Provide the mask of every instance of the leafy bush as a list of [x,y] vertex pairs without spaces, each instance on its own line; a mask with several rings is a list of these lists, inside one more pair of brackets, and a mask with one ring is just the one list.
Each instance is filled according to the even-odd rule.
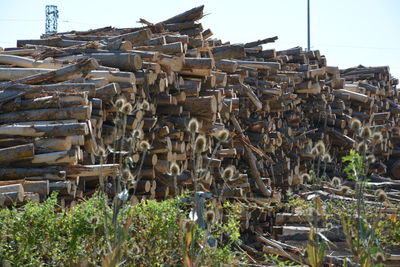
[[[161,202],[151,200],[135,205],[129,204],[123,205],[118,215],[117,222],[119,226],[115,232],[112,226],[112,208],[106,202],[106,198],[98,194],[94,197],[73,207],[69,210],[58,210],[56,195],[52,196],[41,204],[29,203],[21,208],[4,209],[0,211],[0,264],[8,262],[14,266],[75,266],[80,264],[116,266],[108,258],[118,252],[118,264],[122,266],[144,266],[177,265],[210,264],[215,265],[232,264],[236,258],[236,253],[232,251],[231,245],[239,239],[239,224],[238,215],[232,203],[229,207],[231,213],[226,224],[215,223],[209,227],[210,231],[200,229],[195,222],[188,219],[189,207],[185,206],[179,197]],[[208,240],[209,235],[220,241],[217,247],[210,246]]]

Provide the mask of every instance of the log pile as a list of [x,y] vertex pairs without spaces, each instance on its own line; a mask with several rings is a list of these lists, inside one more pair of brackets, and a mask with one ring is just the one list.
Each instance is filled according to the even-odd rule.
[[[106,186],[111,192],[117,190],[121,169],[128,167],[132,179],[123,185],[138,197],[162,199],[176,194],[182,188],[210,191],[225,199],[245,199],[261,207],[269,203],[280,203],[282,192],[289,188],[296,190],[304,184],[302,175],[312,168],[315,156],[311,152],[311,146],[319,140],[324,141],[331,158],[325,169],[328,177],[343,176],[341,158],[360,141],[350,126],[351,119],[356,118],[384,136],[373,147],[376,160],[369,172],[400,179],[400,134],[397,80],[390,75],[388,67],[359,67],[343,70],[327,64],[327,60],[318,50],[306,51],[299,47],[279,51],[262,46],[274,42],[279,38],[275,37],[242,44],[225,43],[212,37],[213,33],[197,22],[203,15],[203,5],[156,24],[140,19],[145,26],[138,28],[119,28],[107,27],[86,31],[74,31],[45,36],[36,40],[18,40],[17,47],[0,50],[0,205],[42,198],[57,190],[61,200],[68,203],[74,199],[90,195],[100,186]],[[252,232],[272,232],[272,221],[276,216],[264,208],[243,214],[243,229]],[[197,152],[193,145],[197,136],[205,137],[205,148]],[[197,133],[191,133],[187,126],[193,117],[201,124]],[[117,102],[121,100],[133,107],[125,113],[119,112]],[[263,250],[272,249],[266,240],[253,240],[264,245]],[[227,141],[221,142],[217,138],[228,129]],[[180,168],[177,175],[171,174],[171,166],[175,164]],[[228,176],[224,171],[230,166],[236,166]],[[197,174],[196,169],[206,170],[201,174]]]

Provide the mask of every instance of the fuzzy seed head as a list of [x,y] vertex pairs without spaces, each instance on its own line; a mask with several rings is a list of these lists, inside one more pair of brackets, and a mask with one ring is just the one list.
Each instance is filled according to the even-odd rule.
[[212,210],[208,210],[206,213],[205,218],[206,216],[206,222],[209,224],[211,224],[215,222],[215,212]]
[[114,107],[118,110],[119,110],[124,106],[126,102],[124,98],[120,98],[116,100],[114,104]]
[[225,129],[224,129],[220,131],[219,131],[216,136],[216,139],[220,142],[226,142],[228,140],[229,136],[229,131]]
[[303,173],[302,176],[303,181],[304,181],[308,183],[312,182],[311,181],[311,176],[307,173]]
[[350,128],[355,132],[359,132],[359,129],[360,131],[362,125],[361,121],[355,118],[351,120],[350,124]]
[[151,110],[150,109],[150,105],[148,101],[147,100],[143,100],[142,104],[141,105],[141,109],[147,111]]
[[207,147],[206,140],[205,136],[201,135],[200,135],[196,138],[195,143],[195,147],[194,149],[196,153],[200,153],[205,151],[206,149],[207,151]]
[[313,217],[318,217],[319,215],[318,211],[316,211],[318,210],[313,208],[311,214]]
[[234,166],[232,165],[224,169],[223,174],[222,172],[222,176],[225,181],[230,180],[232,180],[234,176],[236,170]]
[[132,175],[129,169],[127,169],[127,168],[122,171],[122,176],[123,180],[127,181],[128,180],[132,177]]
[[331,183],[334,187],[339,188],[341,185],[341,179],[338,177],[333,177],[332,181],[331,182]]
[[106,153],[106,150],[102,147],[99,146],[97,151],[97,155],[101,158],[105,157]]
[[118,116],[113,119],[113,123],[116,125],[122,125],[123,124],[123,120],[119,117],[121,116]]
[[362,155],[366,153],[368,149],[368,145],[364,142],[360,142],[357,147],[358,152]]
[[386,261],[386,258],[384,254],[380,252],[379,252],[375,254],[374,259],[376,262],[381,263]]
[[387,195],[384,190],[380,189],[377,189],[375,192],[376,199],[380,202],[385,202],[387,199]]
[[141,129],[135,129],[132,133],[132,137],[138,140],[141,140],[143,138],[144,134],[143,130]]
[[200,169],[196,170],[196,172],[199,178],[205,180],[209,180],[211,175],[209,171],[207,169],[203,168],[198,168]]
[[373,133],[372,138],[372,140],[379,143],[383,141],[383,137],[382,133],[378,132],[374,132],[376,133]]
[[317,150],[318,155],[323,155],[325,153],[326,149],[325,150],[325,145],[322,141],[318,141],[314,148]]
[[370,164],[374,163],[376,159],[374,155],[372,153],[370,156],[369,154],[366,158],[368,164]]
[[179,165],[175,162],[174,162],[170,165],[170,169],[169,171],[172,176],[178,176],[180,173],[180,169]]
[[128,115],[132,113],[133,109],[132,105],[129,103],[125,103],[127,104],[124,104],[120,111],[122,111],[120,112],[126,115]]
[[183,227],[182,227],[185,232],[191,232],[194,227],[195,227],[195,223],[197,222],[190,220],[185,220],[183,224]]
[[351,189],[347,186],[342,186],[340,189],[340,191],[344,194],[348,194],[350,190]]
[[144,140],[142,140],[141,142],[140,140],[139,147],[140,151],[148,151],[151,147],[148,141]]
[[187,129],[190,133],[195,134],[193,133],[198,133],[199,131],[200,125],[197,119],[195,118],[193,118],[189,121]]
[[328,163],[331,162],[331,156],[327,153],[326,153],[322,155],[322,158],[321,158],[324,163]]
[[363,127],[361,131],[360,136],[365,139],[369,139],[372,135],[372,132],[369,126],[364,126],[366,127]]
[[314,156],[317,156],[318,155],[318,151],[314,146],[311,150],[311,154]]

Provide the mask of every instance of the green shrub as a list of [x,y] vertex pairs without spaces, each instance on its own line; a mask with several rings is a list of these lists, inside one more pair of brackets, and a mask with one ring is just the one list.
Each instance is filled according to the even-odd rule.
[[[118,264],[122,266],[159,266],[165,264],[179,266],[196,263],[217,266],[224,264],[232,264],[237,258],[231,247],[234,242],[238,241],[239,233],[239,224],[238,213],[232,203],[227,209],[229,213],[226,224],[216,223],[211,226],[209,231],[200,229],[195,222],[188,220],[189,207],[184,205],[179,197],[161,202],[150,200],[136,205],[126,204],[120,209],[117,220],[118,226],[115,232],[112,223],[112,208],[107,203],[106,199],[97,194],[90,199],[76,205],[69,210],[60,210],[57,205],[56,194],[52,196],[41,204],[29,203],[21,208],[4,209],[0,211],[0,264],[8,262],[13,266],[76,266],[80,264],[116,266],[109,261],[110,256],[118,252]],[[211,247],[208,243],[208,235],[219,241],[217,247]]]

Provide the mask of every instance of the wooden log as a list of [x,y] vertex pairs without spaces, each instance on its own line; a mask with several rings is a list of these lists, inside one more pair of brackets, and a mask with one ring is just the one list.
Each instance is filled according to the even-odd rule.
[[245,56],[245,52],[244,47],[243,45],[226,45],[224,46],[220,46],[212,48],[211,51],[215,60],[228,59],[241,57]]
[[105,66],[114,67],[121,69],[119,70],[128,71],[136,71],[142,69],[143,63],[141,56],[137,54],[133,53],[95,53],[91,54],[88,54],[95,59],[101,64]]
[[64,136],[72,136],[77,134],[84,135],[88,134],[88,127],[86,123],[68,123],[64,124],[43,124],[21,125],[14,125],[0,126],[0,136],[5,135],[9,135],[41,137]]
[[29,144],[14,146],[6,148],[0,149],[0,164],[8,163],[16,161],[26,160],[28,159],[32,159],[34,155],[34,146],[31,142],[31,144]]
[[71,181],[60,181],[56,182],[53,182],[49,183],[49,186],[50,192],[58,191],[60,194],[65,195],[69,195],[71,192],[72,186]]
[[234,72],[237,70],[238,64],[236,61],[228,60],[226,60],[222,59],[224,60],[219,60],[215,62],[215,65],[217,69],[224,71],[233,73]]
[[44,93],[44,92],[49,93],[72,92],[87,92],[88,96],[93,97],[95,96],[95,84],[91,83],[57,83],[59,84],[38,85],[34,85],[16,84],[8,87],[6,91],[11,93],[12,92],[21,96],[21,95],[17,94],[22,92],[26,94],[31,93],[39,92]]
[[24,111],[18,111],[0,114],[0,123],[7,123],[27,121],[53,120],[75,119],[80,120],[85,120],[90,118],[91,110],[91,106],[79,106],[77,107],[70,107],[59,109],[55,108],[43,109],[28,110]]
[[179,23],[193,21],[199,20],[199,19],[203,17],[203,13],[204,5],[200,5],[202,6],[196,7],[194,8],[177,15],[161,22],[164,24],[177,23]]
[[[6,88],[12,85],[17,83],[30,84],[36,84],[42,82],[51,80],[58,81],[64,81],[85,75],[92,70],[97,68],[99,63],[94,59],[85,59],[75,64],[72,64],[54,71],[46,71],[46,72],[28,76],[23,78],[16,79],[12,79],[12,82],[0,83],[0,88]],[[9,78],[1,76],[1,69],[0,71],[0,80],[9,80]]]
[[89,78],[104,78],[108,80],[110,82],[122,82],[134,84],[136,83],[135,75],[131,72],[113,71],[94,70],[96,71],[92,71],[86,76]]
[[111,42],[116,40],[117,39],[121,39],[124,41],[128,41],[132,43],[132,44],[139,43],[146,41],[150,39],[151,39],[151,34],[152,36],[150,29],[145,29],[141,30],[123,34],[109,40]]
[[102,175],[105,177],[107,176],[111,176],[115,174],[115,175],[119,173],[119,164],[104,164],[102,165],[81,165],[69,166],[67,170],[67,176],[70,177],[77,177],[75,176],[84,177],[96,176],[98,177]]
[[25,57],[18,56],[12,55],[0,55],[0,64],[7,64],[12,65],[17,67],[30,68],[56,69],[61,68],[65,65],[61,62],[55,61],[46,61],[36,60]]
[[173,72],[180,71],[183,67],[184,61],[183,57],[179,56],[173,56],[162,54],[160,54],[157,59],[157,63],[158,63],[165,68],[171,71],[175,71]]
[[345,94],[350,96],[350,99],[364,103],[368,102],[370,99],[371,98],[366,95],[351,91],[343,89],[336,89],[332,92],[337,92]]
[[24,181],[22,184],[24,191],[27,192],[37,193],[41,196],[48,196],[50,192],[49,180],[40,180],[38,181]]
[[71,136],[66,136],[68,137],[50,138],[35,140],[34,144],[35,148],[35,153],[37,154],[53,152],[60,151],[70,150],[72,146],[72,140]]
[[29,45],[42,45],[47,46],[64,47],[80,45],[83,45],[87,43],[85,41],[65,40],[59,37],[54,37],[52,38],[25,40],[17,40],[17,47],[21,47]]
[[[251,150],[246,145],[244,146],[247,160],[249,164],[251,173],[258,187],[258,188],[264,196],[269,197],[271,196],[271,190],[267,189],[265,185],[262,181],[258,170],[255,161],[256,163],[256,158]],[[243,132],[241,128],[239,123],[235,117],[236,116],[231,116],[231,120],[234,125],[236,131],[244,138]]]
[[214,59],[210,58],[195,58],[185,57],[184,61],[184,65],[183,68],[186,69],[211,69],[215,67]]
[[263,105],[261,101],[260,101],[256,95],[250,87],[244,84],[242,84],[242,88],[244,92],[249,98],[251,101],[255,106],[257,111],[262,109]]
[[275,42],[278,38],[277,36],[273,36],[275,37],[266,38],[261,40],[253,41],[255,42],[250,42],[245,44],[244,47],[247,48],[258,46],[264,44]]
[[60,108],[71,107],[75,106],[88,105],[88,100],[87,95],[79,95],[75,95],[56,97],[58,96],[48,96],[37,98],[32,100],[28,99],[26,100],[22,100],[18,102],[10,102],[0,107],[0,111],[1,110],[5,112],[9,112],[19,110],[27,110],[53,108]]
[[259,69],[264,69],[268,70],[273,69],[279,70],[281,68],[280,63],[274,62],[267,62],[251,61],[235,60],[238,64],[239,68],[241,66],[245,66],[254,68]]
[[193,115],[202,115],[207,116],[207,114],[216,113],[217,111],[217,104],[215,96],[203,96],[199,97],[190,97],[186,98],[184,106],[184,109],[188,111]]
[[118,83],[110,83],[106,85],[97,89],[96,90],[96,97],[97,97],[108,102],[110,102],[113,98],[115,96],[121,94],[121,89]]
[[43,164],[47,165],[58,164],[77,164],[78,160],[78,157],[77,150],[73,149],[72,150],[64,151],[60,151],[42,154],[40,154],[34,155],[33,159],[30,161],[34,164]]

